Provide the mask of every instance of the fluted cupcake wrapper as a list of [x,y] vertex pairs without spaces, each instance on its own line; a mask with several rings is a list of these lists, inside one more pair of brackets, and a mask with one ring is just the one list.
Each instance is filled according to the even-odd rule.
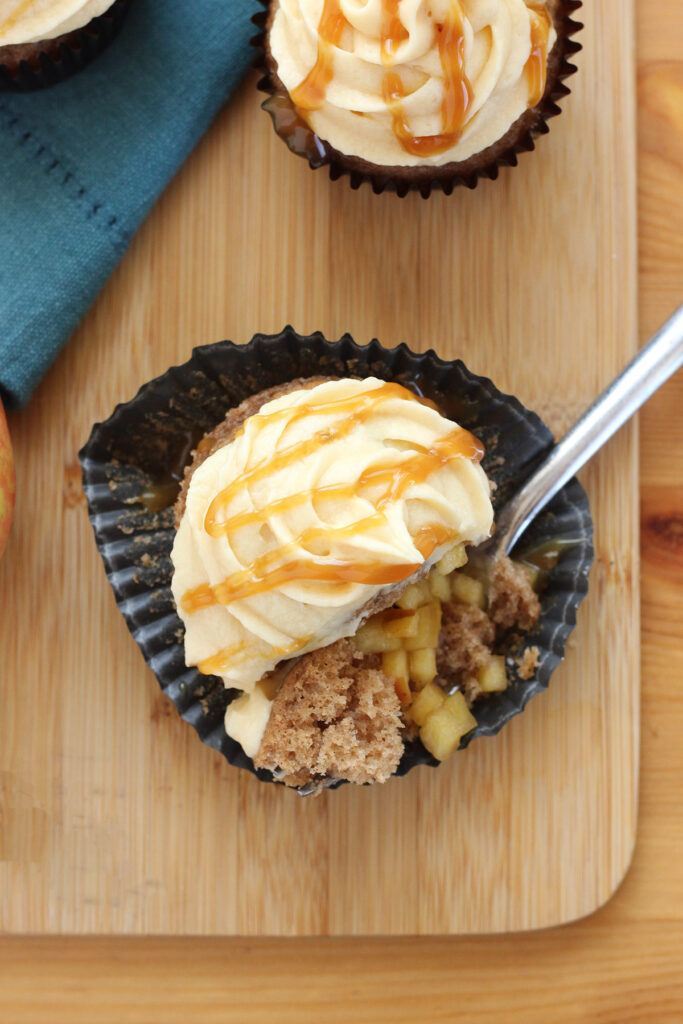
[[[270,771],[257,771],[238,743],[226,736],[224,710],[239,691],[225,689],[220,679],[204,675],[184,664],[183,625],[176,613],[170,587],[172,572],[170,555],[175,535],[172,506],[150,513],[140,499],[174,471],[178,478],[192,446],[224,418],[226,411],[253,394],[271,386],[314,375],[374,377],[400,382],[434,401],[443,413],[474,433],[485,445],[484,469],[494,484],[494,506],[499,508],[521,484],[554,442],[551,433],[536,414],[525,409],[515,398],[499,392],[489,379],[473,375],[461,361],[445,362],[432,351],[417,355],[404,345],[388,350],[375,340],[361,347],[348,334],[332,343],[319,334],[300,336],[289,326],[279,336],[256,335],[245,347],[227,341],[194,349],[191,360],[143,386],[132,400],[117,407],[106,423],[96,424],[80,456],[90,519],[110,583],[126,623],[163,690],[206,744],[220,751],[232,765],[255,772],[261,780],[274,781]],[[546,689],[576,621],[577,609],[587,591],[589,570],[593,560],[592,525],[587,496],[575,479],[558,494],[525,534],[525,547],[569,537],[573,543],[552,571],[541,597],[542,613],[537,627],[524,640],[539,649],[538,666],[533,679],[520,679],[512,649],[507,660],[508,690],[476,701],[473,711],[478,723],[463,746],[477,737],[494,735],[537,693]],[[404,775],[418,764],[437,765],[418,739],[407,743],[397,774]]]
[[558,38],[545,92],[540,102],[516,121],[503,138],[486,149],[462,162],[431,166],[381,167],[357,157],[343,154],[317,135],[297,113],[287,91],[277,76],[276,64],[269,51],[267,33],[271,0],[257,0],[265,9],[251,19],[260,32],[251,41],[258,51],[254,64],[263,74],[257,86],[270,97],[261,105],[271,116],[276,131],[294,153],[306,159],[313,170],[327,165],[332,181],[347,175],[352,189],[368,181],[375,193],[395,192],[400,198],[415,190],[427,199],[433,190],[450,194],[456,186],[475,188],[481,178],[497,180],[501,167],[517,166],[519,154],[535,149],[535,138],[549,131],[548,121],[561,113],[560,101],[571,92],[564,81],[578,70],[569,60],[583,47],[572,38],[583,26],[572,17],[582,4],[582,0],[558,0],[557,17]]
[[116,0],[110,9],[81,28],[54,39],[34,44],[30,56],[17,59],[18,50],[26,51],[26,47],[12,46],[0,47],[0,92],[27,92],[36,91],[60,83],[81,70],[106,49],[119,32],[132,0]]

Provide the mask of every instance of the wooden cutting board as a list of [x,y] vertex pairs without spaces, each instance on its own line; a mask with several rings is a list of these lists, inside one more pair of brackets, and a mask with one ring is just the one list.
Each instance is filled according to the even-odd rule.
[[438,770],[420,769],[383,787],[347,788],[307,800],[234,770],[196,737],[158,690],[115,606],[87,520],[76,454],[95,422],[147,380],[188,357],[194,345],[228,337],[240,341],[291,322],[298,330],[407,344],[458,357],[521,399],[561,433],[635,350],[635,162],[633,20],[630,1],[587,2],[579,76],[549,136],[497,182],[425,200],[351,191],[292,157],[274,135],[251,80],[217,122],[135,240],[132,249],[26,411],[11,417],[18,467],[18,507],[11,547],[0,568],[0,929],[8,932],[293,935],[499,932],[553,925],[588,914],[611,897],[629,866],[636,826],[639,713],[639,645],[636,433],[624,429],[583,475],[596,522],[597,560],[565,662],[544,694],[496,738],[481,740]]

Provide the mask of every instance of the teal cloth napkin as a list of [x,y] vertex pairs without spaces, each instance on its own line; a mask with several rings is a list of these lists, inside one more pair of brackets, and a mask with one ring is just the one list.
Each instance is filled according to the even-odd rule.
[[44,91],[25,95],[0,94],[0,394],[10,408],[25,403],[125,252],[133,234],[166,184],[203,134],[254,56],[247,42],[256,32],[249,19],[260,8],[256,0],[132,0],[126,21],[109,49],[76,77]]

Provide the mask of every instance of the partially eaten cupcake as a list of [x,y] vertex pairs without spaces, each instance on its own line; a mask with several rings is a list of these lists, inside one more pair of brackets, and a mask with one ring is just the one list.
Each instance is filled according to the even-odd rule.
[[[198,445],[177,502],[172,592],[185,629],[185,662],[243,692],[226,709],[225,728],[257,765],[296,787],[334,778],[360,783],[385,782],[399,766],[405,739],[417,735],[438,760],[448,757],[477,722],[469,708],[477,699],[507,687],[504,657],[498,653],[502,638],[532,629],[541,609],[526,571],[507,560],[470,569],[467,549],[487,540],[494,526],[489,483],[480,464],[484,450],[475,437],[402,385],[373,378],[317,378],[295,380],[256,394],[235,408]],[[522,671],[533,671],[533,648],[528,648]]]

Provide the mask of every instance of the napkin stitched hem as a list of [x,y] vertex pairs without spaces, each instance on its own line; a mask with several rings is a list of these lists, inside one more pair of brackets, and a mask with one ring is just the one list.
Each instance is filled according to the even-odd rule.
[[76,206],[80,206],[86,220],[97,218],[98,225],[116,236],[116,246],[127,246],[130,242],[130,233],[121,232],[118,226],[119,218],[117,214],[107,210],[107,205],[104,201],[97,199],[93,201],[93,192],[91,188],[80,183],[74,172],[67,169],[64,159],[57,156],[49,145],[40,141],[40,134],[18,115],[9,110],[5,105],[0,104],[0,114],[4,119],[4,127],[12,134],[18,147],[27,147],[31,144],[38,144],[31,157],[41,165],[45,174],[56,187],[63,189],[65,194]]

